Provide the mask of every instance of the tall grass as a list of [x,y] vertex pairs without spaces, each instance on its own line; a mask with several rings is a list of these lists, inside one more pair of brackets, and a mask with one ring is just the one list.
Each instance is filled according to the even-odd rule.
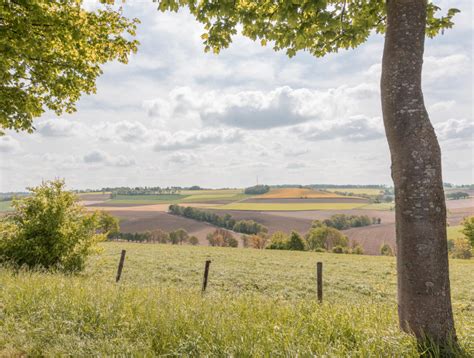
[[[0,269],[0,355],[102,355],[125,354],[141,356],[161,355],[220,356],[315,356],[338,357],[419,357],[416,342],[412,337],[399,331],[396,312],[394,258],[235,249],[136,244],[105,243],[105,253],[91,259],[85,274],[75,276],[38,272],[15,272],[6,268]],[[451,268],[454,306],[460,342],[467,354],[474,354],[473,261],[454,260]],[[317,260],[324,261],[325,287],[325,301],[321,306],[315,300],[314,267]],[[212,258],[209,287],[205,295],[199,294],[204,260]],[[114,276],[121,247],[128,251],[121,283],[114,284]]]

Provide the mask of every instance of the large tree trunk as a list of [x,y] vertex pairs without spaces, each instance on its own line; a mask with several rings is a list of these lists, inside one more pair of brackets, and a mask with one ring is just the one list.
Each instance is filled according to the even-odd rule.
[[439,144],[425,108],[421,86],[421,82],[426,20],[426,0],[387,0],[387,25],[383,57],[381,87],[384,124],[390,149],[392,162],[392,176],[395,188],[398,290],[398,309],[401,328],[423,340],[426,336],[440,343],[455,339],[455,331],[451,303],[446,228],[446,207],[442,181],[441,156]]

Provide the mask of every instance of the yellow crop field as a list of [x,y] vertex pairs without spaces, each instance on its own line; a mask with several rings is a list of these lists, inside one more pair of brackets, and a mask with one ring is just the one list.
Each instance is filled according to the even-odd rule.
[[278,188],[280,189],[275,189],[265,194],[258,196],[258,198],[278,199],[287,198],[315,198],[313,199],[322,198],[337,198],[342,196],[338,194],[321,191],[314,190],[306,188]]

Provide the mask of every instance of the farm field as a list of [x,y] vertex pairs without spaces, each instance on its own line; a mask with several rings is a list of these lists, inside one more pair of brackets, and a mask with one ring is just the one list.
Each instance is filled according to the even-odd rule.
[[364,207],[366,203],[355,202],[351,203],[329,202],[323,202],[325,203],[317,202],[309,203],[305,202],[297,203],[266,203],[244,202],[240,202],[236,203],[232,203],[216,207],[214,209],[234,210],[257,211],[297,211],[320,210],[347,210]]
[[[103,243],[104,253],[91,258],[85,272],[76,276],[22,271],[17,274],[0,267],[0,295],[3,299],[0,309],[0,354],[4,356],[32,355],[52,356],[74,354],[79,356],[125,354],[131,355],[240,356],[261,356],[284,355],[288,356],[371,357],[419,357],[414,339],[398,330],[397,316],[395,259],[391,257],[376,257],[283,251],[177,246],[152,244]],[[474,261],[451,260],[450,268],[453,303],[459,341],[467,357],[474,355],[474,283],[471,278],[474,273]],[[316,303],[315,264],[318,260],[324,262],[324,301],[323,305]],[[207,293],[201,296],[200,290],[204,263],[207,258],[212,260]],[[120,284],[114,282],[120,249],[128,250]]]
[[330,192],[341,193],[350,193],[356,195],[366,195],[375,196],[380,194],[384,191],[383,190],[375,188],[326,188],[324,189]]
[[272,189],[267,193],[258,196],[258,198],[278,199],[287,198],[336,198],[342,196],[337,194],[316,190],[305,188],[280,188],[276,189]]
[[463,237],[462,231],[463,227],[462,225],[458,225],[456,226],[451,226],[447,227],[447,233],[448,239],[454,239],[458,238]]
[[0,212],[7,212],[11,210],[11,201],[0,201]]

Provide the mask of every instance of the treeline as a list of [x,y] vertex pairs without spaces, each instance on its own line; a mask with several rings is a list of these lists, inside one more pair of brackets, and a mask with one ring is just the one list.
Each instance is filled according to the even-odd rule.
[[245,188],[244,193],[250,195],[258,195],[267,193],[270,189],[270,186],[266,185],[256,185],[251,187]]
[[235,231],[236,232],[247,234],[255,234],[268,232],[268,228],[252,220],[245,220],[237,221],[229,214],[225,214],[224,216],[220,216],[215,213],[191,207],[184,207],[174,204],[169,206],[169,212],[172,214],[181,216],[192,219],[209,223],[213,225]]
[[469,194],[468,193],[459,191],[460,192],[455,192],[447,193],[446,196],[448,199],[455,200],[464,199],[469,198]]
[[327,219],[322,221],[318,220],[313,221],[312,227],[318,227],[323,225],[334,228],[338,230],[345,230],[354,227],[359,227],[368,226],[374,224],[381,224],[381,218],[374,217],[370,218],[369,216],[365,215],[352,215],[340,214],[336,214]]
[[199,242],[198,238],[194,236],[190,236],[187,231],[183,229],[179,229],[174,231],[168,232],[162,230],[159,229],[151,231],[136,233],[130,233],[116,232],[109,235],[107,239],[114,241],[115,240],[134,242],[159,243],[167,244],[167,243],[176,245],[188,243],[192,245],[197,245]]

